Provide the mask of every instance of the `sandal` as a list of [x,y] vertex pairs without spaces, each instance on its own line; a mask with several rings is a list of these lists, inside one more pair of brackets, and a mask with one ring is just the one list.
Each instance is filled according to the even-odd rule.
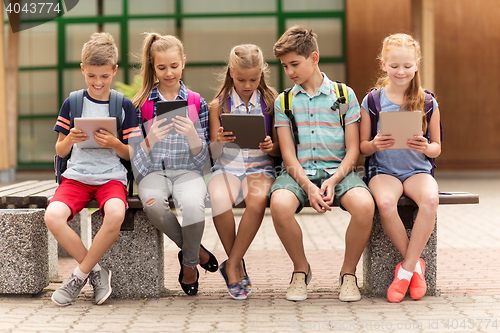
[[216,272],[218,269],[219,264],[215,256],[202,245],[200,243],[200,247],[209,255],[209,259],[206,263],[202,264],[200,262],[200,266],[206,270],[210,272]]
[[197,294],[198,290],[198,285],[199,273],[197,269],[197,278],[195,282],[190,284],[187,284],[182,282],[183,274],[183,262],[182,249],[178,254],[178,258],[181,268],[179,274],[178,280],[181,286],[181,287],[186,294],[190,296],[194,296]]

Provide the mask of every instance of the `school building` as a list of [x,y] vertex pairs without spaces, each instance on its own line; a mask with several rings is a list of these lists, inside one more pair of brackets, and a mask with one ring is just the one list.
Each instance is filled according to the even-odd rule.
[[434,91],[439,102],[444,133],[441,156],[437,160],[438,168],[500,168],[500,136],[496,134],[500,124],[500,113],[495,98],[500,90],[500,19],[500,1],[493,0],[249,0],[81,0],[69,12],[54,20],[14,34],[10,33],[9,21],[4,7],[3,45],[4,53],[0,60],[5,66],[0,85],[0,170],[52,168],[57,134],[52,130],[61,104],[71,91],[84,88],[85,84],[79,67],[81,48],[94,31],[107,31],[114,36],[120,52],[118,75],[113,80],[130,84],[138,71],[144,31],[178,35],[184,44],[187,62],[183,75],[184,82],[208,101],[212,99],[219,84],[217,76],[222,71],[232,46],[243,43],[254,43],[262,48],[271,73],[269,83],[279,91],[292,84],[273,55],[272,48],[275,42],[286,29],[295,24],[302,24],[317,33],[320,50],[320,67],[331,79],[344,81],[354,89],[360,102],[376,79],[379,68],[377,58],[383,38],[391,33],[402,32],[413,33],[421,42],[423,50],[422,69],[424,88]]

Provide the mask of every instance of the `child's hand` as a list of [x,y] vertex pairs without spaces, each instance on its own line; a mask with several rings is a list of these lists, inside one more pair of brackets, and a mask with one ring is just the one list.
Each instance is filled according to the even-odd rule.
[[374,138],[373,141],[372,141],[376,151],[382,151],[387,149],[391,147],[395,144],[395,140],[389,135],[380,135],[380,131]]
[[229,132],[225,132],[222,126],[218,128],[217,137],[217,141],[223,143],[232,142],[237,138],[234,136],[232,136],[233,132],[227,131]]
[[161,126],[161,125],[168,120],[164,119],[163,119],[156,121],[156,116],[153,123],[147,136],[147,143],[148,141],[150,147],[152,148],[156,143],[166,137],[172,129],[173,128],[173,124],[171,123],[167,125]]
[[262,152],[269,154],[272,150],[274,145],[270,136],[266,136],[266,137],[263,142],[259,143],[259,147]]
[[120,142],[114,135],[104,129],[99,129],[99,130],[93,133],[94,139],[99,146],[103,148],[112,148],[117,146]]
[[66,139],[70,141],[72,146],[75,143],[77,143],[85,141],[89,139],[88,135],[84,132],[79,129],[74,127],[73,129],[72,127],[66,138]]
[[420,153],[425,153],[429,144],[427,138],[424,137],[422,132],[420,136],[414,136],[414,140],[408,140],[407,145],[409,148],[414,150]]
[[314,186],[315,187],[311,188],[310,192],[308,193],[310,206],[314,209],[319,213],[325,213],[326,211],[330,211],[331,209],[330,205],[325,201],[325,196],[324,192],[320,189],[318,187]]
[[335,187],[337,184],[332,178],[328,178],[330,179],[324,181],[321,186],[320,190],[323,195],[323,199],[328,205],[329,206],[333,204],[334,198],[334,193]]
[[187,117],[177,116],[175,116],[172,120],[173,125],[176,132],[179,134],[186,136],[188,139],[198,137],[198,134],[195,127],[194,126],[193,122]]

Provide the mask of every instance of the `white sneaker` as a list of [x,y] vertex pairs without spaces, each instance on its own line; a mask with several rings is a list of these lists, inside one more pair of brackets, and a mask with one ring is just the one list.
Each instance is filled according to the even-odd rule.
[[357,285],[357,279],[355,275],[349,273],[345,273],[345,274],[341,276],[339,280],[340,284],[340,291],[339,300],[346,302],[357,301],[361,300],[361,295],[359,289]]
[[287,290],[286,297],[287,300],[296,301],[301,301],[307,299],[307,287],[312,277],[312,272],[309,266],[309,275],[304,272],[293,272],[290,284]]

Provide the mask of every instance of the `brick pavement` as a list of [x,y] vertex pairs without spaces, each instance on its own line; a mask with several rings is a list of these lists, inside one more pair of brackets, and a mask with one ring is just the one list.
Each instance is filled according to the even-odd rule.
[[[165,243],[165,296],[156,300],[108,300],[103,306],[94,306],[91,301],[92,291],[87,287],[74,305],[62,309],[52,304],[49,290],[33,298],[5,297],[0,300],[0,332],[267,332],[317,332],[321,331],[400,332],[500,332],[500,287],[498,281],[500,270],[497,252],[500,248],[499,216],[500,210],[500,172],[446,172],[436,174],[441,191],[463,191],[479,193],[480,205],[440,206],[438,213],[438,265],[437,280],[440,296],[426,297],[416,302],[408,298],[397,304],[390,304],[386,299],[363,297],[360,302],[346,303],[338,301],[337,279],[344,247],[343,235],[348,222],[348,215],[337,209],[325,215],[302,213],[297,217],[304,230],[304,242],[313,273],[307,301],[290,303],[283,298],[293,268],[274,231],[270,217],[266,215],[261,229],[245,257],[249,274],[254,284],[254,291],[247,301],[233,301],[225,290],[223,281],[218,273],[200,273],[200,294],[195,297],[185,297],[177,281],[178,267],[177,250],[168,239]],[[208,219],[203,244],[222,261],[225,257],[210,219]],[[76,265],[73,259],[59,259],[59,272],[62,280],[67,278]],[[361,264],[358,268],[358,279],[362,285]],[[58,288],[60,282],[50,284],[49,289]]]

